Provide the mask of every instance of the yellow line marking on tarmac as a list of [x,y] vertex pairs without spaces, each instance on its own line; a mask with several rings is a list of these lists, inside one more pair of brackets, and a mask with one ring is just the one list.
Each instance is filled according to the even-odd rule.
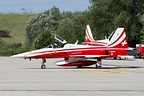
[[133,74],[137,72],[135,72],[124,70],[80,70],[78,71],[88,73],[101,74]]

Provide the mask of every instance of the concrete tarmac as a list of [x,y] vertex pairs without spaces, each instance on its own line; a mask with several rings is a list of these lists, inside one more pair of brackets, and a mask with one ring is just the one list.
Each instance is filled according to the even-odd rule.
[[47,68],[45,69],[40,69],[41,64],[41,60],[36,60],[38,59],[31,60],[31,61],[18,58],[2,57],[0,57],[0,96],[144,96],[144,60],[140,59],[128,60],[104,60],[102,61],[103,65],[103,69],[95,69],[95,65],[89,66],[90,67],[78,68],[80,69],[70,67],[64,68],[66,67],[60,67],[53,64],[56,61],[61,59],[47,59],[47,64],[46,62]]

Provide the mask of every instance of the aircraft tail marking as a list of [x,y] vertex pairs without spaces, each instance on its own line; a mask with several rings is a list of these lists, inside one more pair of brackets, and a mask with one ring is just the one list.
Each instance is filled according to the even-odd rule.
[[89,25],[86,25],[86,29],[84,42],[91,42],[95,41],[93,38],[93,36]]
[[116,32],[115,33],[112,37],[111,39],[110,37],[110,41],[108,45],[109,47],[120,48],[128,48],[128,45],[126,37],[125,29],[123,28],[117,28]]

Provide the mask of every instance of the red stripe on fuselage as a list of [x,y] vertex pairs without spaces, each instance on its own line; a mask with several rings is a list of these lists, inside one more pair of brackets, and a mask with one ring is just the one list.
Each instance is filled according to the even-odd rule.
[[101,47],[89,47],[85,48],[78,48],[64,49],[60,49],[56,50],[54,49],[49,51],[37,52],[36,53],[32,52],[32,53],[28,55],[32,57],[27,57],[30,58],[58,58],[63,57],[61,58],[70,56],[75,55],[73,56],[80,55],[106,55],[106,50],[110,51],[117,50],[126,50],[122,48],[115,48]]

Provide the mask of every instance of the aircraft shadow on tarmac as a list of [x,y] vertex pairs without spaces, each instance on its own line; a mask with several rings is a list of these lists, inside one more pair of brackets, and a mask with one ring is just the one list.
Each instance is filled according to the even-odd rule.
[[22,69],[39,69],[43,70],[52,69],[65,69],[65,70],[69,69],[67,70],[72,69],[79,69],[77,70],[82,69],[95,69],[99,70],[104,69],[131,69],[144,68],[144,67],[140,66],[125,66],[119,65],[115,66],[117,65],[112,65],[108,66],[110,64],[106,64],[104,65],[108,65],[106,66],[104,66],[100,69],[95,68],[94,65],[92,68],[91,66],[79,68],[73,67],[52,67],[54,68],[50,67],[51,68],[47,67],[46,69],[36,68],[19,68]]
[[104,58],[104,60],[117,61],[136,61],[136,59],[121,59],[121,60],[109,58]]
[[117,66],[113,67],[104,67],[101,69],[133,69],[140,68],[144,68],[144,67],[136,66]]

